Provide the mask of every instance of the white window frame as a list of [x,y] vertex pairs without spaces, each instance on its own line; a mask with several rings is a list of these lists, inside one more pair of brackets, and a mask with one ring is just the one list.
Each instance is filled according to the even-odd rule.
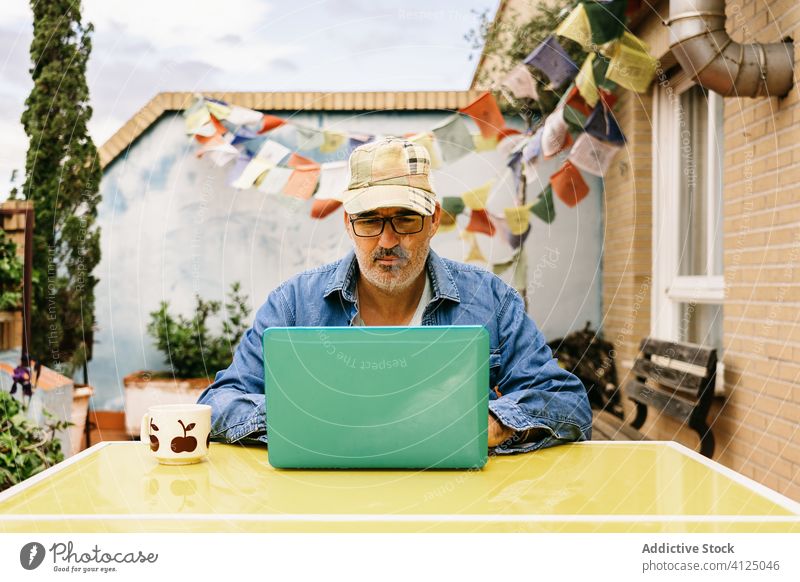
[[[676,201],[680,199],[680,158],[674,154],[680,151],[680,123],[675,123],[680,102],[680,95],[695,84],[686,77],[671,80],[670,89],[655,84],[653,104],[653,148],[652,261],[653,283],[651,301],[651,337],[680,342],[681,303],[724,304],[725,292],[724,276],[678,276],[680,245],[680,208]],[[720,178],[718,165],[707,161],[707,238],[707,272],[711,272],[717,243],[714,231],[724,225],[714,222],[721,213],[720,202],[716,195],[716,186]],[[708,156],[716,155],[716,139],[722,132],[715,115],[708,115]],[[716,394],[724,394],[724,367],[720,360],[717,371]],[[719,94],[709,91],[708,112],[713,112],[722,98]]]

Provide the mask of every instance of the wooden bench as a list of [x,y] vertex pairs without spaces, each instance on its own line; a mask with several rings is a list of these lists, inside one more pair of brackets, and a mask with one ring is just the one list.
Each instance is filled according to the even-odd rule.
[[670,342],[646,338],[640,343],[640,352],[631,371],[635,377],[623,386],[624,395],[635,403],[637,415],[629,425],[615,416],[603,411],[593,413],[593,440],[649,440],[638,430],[644,425],[649,408],[672,417],[697,432],[700,438],[700,452],[711,459],[714,451],[714,438],[706,419],[714,394],[717,360],[716,350],[695,344]]

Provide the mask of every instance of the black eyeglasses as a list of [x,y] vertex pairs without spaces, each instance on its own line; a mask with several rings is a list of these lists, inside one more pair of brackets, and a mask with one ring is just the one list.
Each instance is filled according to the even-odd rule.
[[360,237],[373,237],[380,236],[384,230],[386,222],[390,222],[395,233],[400,234],[415,234],[422,231],[424,224],[424,216],[417,214],[406,214],[387,217],[382,217],[378,216],[361,218],[351,218],[350,222],[356,235]]

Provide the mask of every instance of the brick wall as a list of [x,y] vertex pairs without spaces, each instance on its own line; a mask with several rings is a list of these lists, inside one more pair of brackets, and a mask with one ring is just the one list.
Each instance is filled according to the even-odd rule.
[[[800,127],[800,92],[796,84],[784,99],[725,99],[724,221],[726,301],[724,308],[725,380],[729,394],[714,429],[719,436],[719,461],[795,499],[800,500],[800,323]],[[730,0],[727,6],[728,29],[738,42],[775,42],[787,36],[795,38],[795,80],[800,60],[800,5],[794,0]]]
[[[717,442],[714,459],[796,500],[800,500],[800,286],[800,91],[796,85],[785,99],[725,99],[724,216],[724,255],[726,294],[724,309],[725,383],[728,396],[715,402],[710,414]],[[638,340],[649,334],[649,296],[637,313],[633,308],[636,294],[650,277],[651,126],[652,100],[627,93],[617,107],[620,125],[630,139],[628,150],[619,156],[606,183],[606,243],[604,261],[604,308],[606,337],[618,344],[618,362],[634,358]],[[795,79],[800,65],[800,4],[795,0],[728,0],[728,29],[738,42],[773,42],[790,35],[795,39]],[[651,416],[643,429],[650,438],[675,440],[696,448],[698,436],[670,419]],[[628,371],[620,365],[620,378],[626,379]]]
[[[624,92],[614,109],[617,119],[627,139],[627,145],[618,155],[606,177],[604,198],[606,210],[603,263],[603,336],[615,345],[617,364],[635,358],[640,339],[650,333],[650,316],[652,223],[652,135],[650,122],[652,105],[650,96]],[[619,371],[623,376],[628,372],[620,366]]]
[[[20,309],[13,311],[0,311],[0,350],[4,350],[21,347],[23,326]],[[24,213],[2,217],[0,227],[5,231],[7,238],[15,243],[17,255],[24,261],[24,237],[25,219]],[[26,201],[6,201],[0,204],[1,208],[24,208],[31,207],[33,203]]]

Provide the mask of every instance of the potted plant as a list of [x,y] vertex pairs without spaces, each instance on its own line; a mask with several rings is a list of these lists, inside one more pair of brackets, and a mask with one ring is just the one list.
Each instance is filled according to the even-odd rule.
[[225,313],[221,323],[221,332],[216,334],[209,329],[209,319],[220,314],[223,305],[218,301],[206,301],[196,294],[196,304],[193,316],[174,315],[170,312],[168,302],[161,302],[159,309],[150,313],[148,331],[155,340],[158,348],[164,355],[169,369],[161,371],[137,371],[123,378],[125,390],[126,430],[130,436],[138,436],[140,420],[148,407],[157,404],[190,403],[196,402],[201,392],[211,383],[216,372],[229,366],[235,349],[248,326],[250,310],[246,296],[241,293],[240,282],[234,282],[231,287],[224,305]]
[[7,392],[0,390],[0,492],[50,467],[64,459],[60,441],[55,437],[55,433],[69,427],[72,423],[55,419],[49,412],[43,410],[46,420],[43,427],[29,419],[19,401]]

